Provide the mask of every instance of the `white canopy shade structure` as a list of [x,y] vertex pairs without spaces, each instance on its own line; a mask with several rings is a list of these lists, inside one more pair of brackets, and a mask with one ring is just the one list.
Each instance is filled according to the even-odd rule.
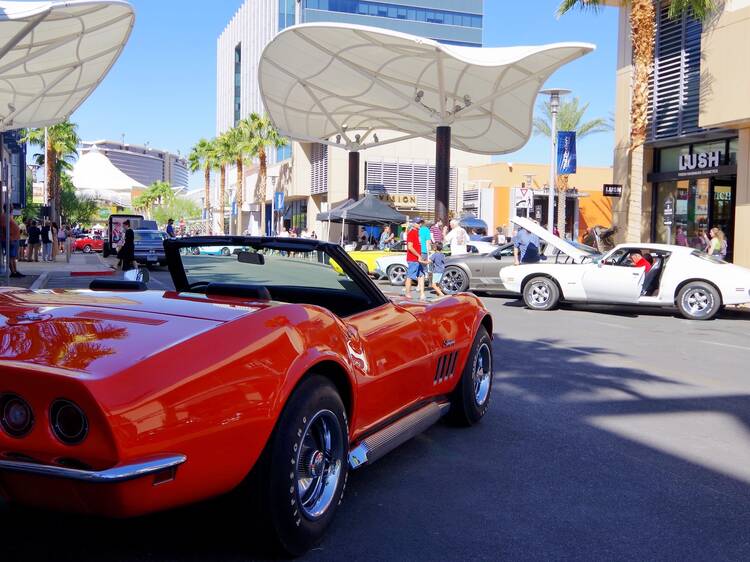
[[[596,46],[586,43],[560,43],[547,45],[500,48],[478,48],[447,45],[429,39],[378,28],[331,23],[290,26],[265,47],[259,66],[259,80],[261,95],[271,119],[282,134],[297,140],[343,146],[350,151],[349,198],[358,198],[359,149],[418,137],[436,139],[436,216],[447,219],[450,147],[479,154],[499,154],[515,151],[526,143],[532,131],[533,110],[540,89],[551,74],[564,65],[594,50]],[[376,134],[383,129],[402,133],[382,142]]]
[[74,166],[71,178],[78,194],[99,201],[120,206],[127,207],[131,206],[133,190],[144,190],[145,186],[127,175],[120,170],[101,152],[93,150],[82,155]]
[[106,75],[119,56],[128,40],[134,23],[134,11],[128,3],[120,0],[73,0],[37,2],[0,2],[0,130],[41,127],[57,123],[69,117],[94,90]]
[[[534,104],[539,90],[552,73],[564,65],[594,50],[596,46],[585,43],[562,43],[538,46],[499,48],[480,48],[446,45],[432,40],[378,28],[328,23],[299,25],[285,29],[266,47],[259,64],[259,79],[262,98],[273,122],[282,133],[295,139],[334,144],[338,134],[345,143],[363,148],[376,144],[372,134],[378,130],[392,130],[404,133],[401,138],[434,137],[436,126],[450,126],[452,130],[452,147],[474,153],[497,154],[518,150],[526,143],[531,133]],[[362,133],[358,144],[353,131]]]

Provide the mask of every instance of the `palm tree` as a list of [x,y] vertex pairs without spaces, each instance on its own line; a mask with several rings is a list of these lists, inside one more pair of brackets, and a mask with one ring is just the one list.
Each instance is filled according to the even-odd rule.
[[56,220],[60,217],[61,203],[61,187],[60,176],[63,170],[70,167],[69,160],[77,155],[77,148],[80,142],[77,132],[77,126],[69,121],[65,121],[56,125],[47,128],[47,135],[44,128],[27,130],[23,133],[23,141],[44,148],[44,155],[39,155],[37,159],[41,164],[42,159],[46,168],[47,187],[49,202],[52,208],[52,218]]
[[[633,70],[630,120],[629,173],[628,207],[627,216],[628,230],[632,233],[627,237],[640,240],[640,203],[632,194],[641,192],[643,179],[642,174],[644,153],[643,147],[647,138],[649,83],[653,67],[656,26],[656,14],[653,0],[621,0],[622,5],[630,5],[630,26],[632,46]],[[694,17],[704,22],[716,9],[716,0],[672,0],[669,9],[669,18],[677,18],[686,13],[691,13]],[[574,8],[597,10],[604,4],[604,0],[562,0],[558,10],[558,15],[562,15]]]
[[[576,133],[577,140],[593,134],[612,130],[610,123],[604,118],[596,118],[588,121],[582,122],[584,115],[588,109],[589,103],[581,104],[579,98],[575,97],[570,100],[561,100],[557,118],[558,127],[559,131],[571,131]],[[566,230],[566,194],[568,187],[568,175],[560,175],[557,182],[558,192],[558,207],[557,228],[563,237]],[[548,101],[540,104],[538,111],[542,115],[534,119],[533,125],[535,134],[551,138],[552,130],[551,124],[552,116],[551,103]]]
[[265,224],[265,204],[267,173],[267,148],[279,148],[288,145],[288,139],[280,135],[267,115],[260,116],[256,113],[251,113],[248,118],[241,121],[238,127],[244,130],[243,136],[248,139],[247,150],[252,157],[258,159],[259,166],[258,177],[255,190],[255,202],[260,205],[260,225]]
[[249,147],[248,143],[249,139],[247,129],[241,127],[239,125],[229,130],[225,133],[226,137],[226,156],[230,161],[229,163],[235,165],[237,176],[236,192],[235,201],[237,208],[237,215],[234,228],[230,225],[230,227],[238,235],[242,225],[241,208],[243,201],[243,167],[245,156],[248,152]]
[[210,220],[210,193],[211,171],[217,167],[216,156],[215,140],[208,140],[202,137],[198,142],[191,150],[188,160],[189,168],[192,172],[196,172],[202,169],[204,176],[204,206],[206,219]]
[[215,141],[215,148],[216,164],[218,165],[220,173],[219,192],[219,202],[220,234],[226,234],[225,221],[226,193],[226,167],[234,162],[234,156],[235,152],[231,132],[228,131],[218,137]]

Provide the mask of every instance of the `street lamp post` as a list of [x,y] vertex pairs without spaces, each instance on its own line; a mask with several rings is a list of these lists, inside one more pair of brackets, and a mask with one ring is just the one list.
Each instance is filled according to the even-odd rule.
[[550,105],[552,120],[551,141],[550,177],[548,199],[548,223],[547,227],[550,233],[554,231],[554,209],[556,190],[557,166],[557,116],[560,105],[560,96],[571,93],[571,90],[561,89],[547,89],[539,92],[550,96]]

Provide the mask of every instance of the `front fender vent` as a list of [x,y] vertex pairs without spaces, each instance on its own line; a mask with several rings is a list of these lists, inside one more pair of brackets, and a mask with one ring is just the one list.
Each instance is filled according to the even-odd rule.
[[453,377],[456,365],[458,352],[455,351],[450,353],[445,354],[439,358],[435,375],[434,380],[435,385],[439,384]]

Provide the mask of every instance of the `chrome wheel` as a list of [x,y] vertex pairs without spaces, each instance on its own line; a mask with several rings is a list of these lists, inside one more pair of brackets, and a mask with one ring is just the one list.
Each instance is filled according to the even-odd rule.
[[708,309],[712,306],[712,298],[710,294],[702,288],[694,288],[686,293],[683,298],[683,303],[685,308],[691,315],[698,316],[705,314]]
[[390,267],[387,272],[391,285],[395,285],[399,286],[405,284],[406,274],[407,271],[405,267],[400,265],[396,265]]
[[296,447],[297,456],[296,463],[296,478],[298,501],[303,514],[309,519],[316,519],[324,515],[330,506],[335,495],[342,472],[344,453],[343,433],[336,415],[331,410],[322,410],[313,416],[307,424]]
[[92,251],[92,247],[89,245],[85,245],[83,248],[83,252],[85,253],[89,253]]
[[445,272],[441,281],[441,286],[446,293],[457,293],[466,290],[468,283],[464,272],[456,268],[448,268]]
[[224,256],[228,256],[230,255],[230,251],[228,247],[227,249],[226,247],[221,249],[221,255]]
[[549,284],[544,282],[539,282],[531,285],[529,292],[529,298],[533,305],[541,307],[546,305],[549,302],[551,295]]
[[482,406],[488,399],[492,374],[492,357],[490,348],[487,343],[482,343],[477,353],[472,371],[472,375],[474,391],[474,398],[477,406]]

